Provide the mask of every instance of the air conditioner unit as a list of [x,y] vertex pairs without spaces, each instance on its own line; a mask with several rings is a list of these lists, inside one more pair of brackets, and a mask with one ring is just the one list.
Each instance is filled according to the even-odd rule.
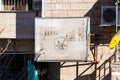
[[[116,24],[116,7],[114,6],[102,6],[101,11],[101,26],[115,26]],[[120,6],[118,9],[118,14],[119,12],[118,17],[118,26],[120,23],[120,15],[119,17],[120,11]]]

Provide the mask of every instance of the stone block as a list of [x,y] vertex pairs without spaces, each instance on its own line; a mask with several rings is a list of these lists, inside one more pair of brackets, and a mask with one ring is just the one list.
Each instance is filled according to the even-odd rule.
[[71,10],[69,11],[68,12],[68,16],[71,17],[83,17],[85,14],[83,9],[82,11],[80,10],[76,11],[78,10],[73,11],[75,10]]
[[44,8],[45,12],[47,10],[54,10],[55,9],[54,5],[56,4],[45,4]]
[[66,11],[60,11],[60,17],[67,17],[69,15],[67,13],[69,12]]
[[52,17],[60,17],[60,11],[52,11]]
[[68,2],[75,3],[82,2],[82,0],[68,0]]
[[50,3],[52,1],[50,0],[44,0],[44,3]]
[[71,10],[78,10],[79,8],[79,4],[77,3],[71,3]]
[[69,3],[65,3],[64,5],[63,3],[63,10],[70,10],[70,4]]
[[50,0],[50,3],[55,3],[59,0]]
[[55,10],[62,10],[62,4],[55,4]]
[[79,3],[78,5],[78,9],[83,10],[83,9],[87,9],[87,4],[85,3]]
[[45,18],[46,17],[51,17],[52,15],[52,11],[44,11]]
[[16,19],[16,13],[0,13],[0,19]]
[[76,17],[76,11],[68,11],[68,16],[71,17]]
[[[99,0],[82,0],[82,2],[97,2]],[[107,0],[103,0],[105,1]]]
[[90,10],[91,9],[92,9],[95,3],[94,2],[92,3],[86,3],[86,9]]

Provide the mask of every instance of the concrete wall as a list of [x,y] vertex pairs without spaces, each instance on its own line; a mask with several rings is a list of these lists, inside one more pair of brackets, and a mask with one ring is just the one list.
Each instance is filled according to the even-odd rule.
[[[89,16],[91,20],[90,26],[91,24],[90,30],[91,28],[91,33],[96,34],[97,34],[97,36],[91,37],[91,44],[95,44],[96,46],[96,53],[98,54],[98,58],[99,64],[96,66],[84,65],[85,63],[82,65],[78,65],[80,66],[75,65],[76,63],[77,62],[73,62],[71,63],[67,62],[62,66],[67,65],[67,67],[62,67],[58,70],[60,70],[60,80],[94,80],[97,74],[99,75],[99,73],[104,74],[100,72],[99,71],[102,69],[99,69],[99,66],[107,63],[109,64],[110,63],[106,61],[109,58],[110,58],[115,50],[115,49],[110,50],[108,47],[107,47],[109,43],[111,38],[112,38],[115,33],[115,26],[106,28],[100,27],[99,28],[101,17],[101,6],[106,6],[115,5],[115,0],[43,0],[42,6],[43,4],[42,10],[42,17],[80,17]],[[104,75],[108,75],[109,76],[100,77],[100,76],[96,79],[99,80],[110,80],[110,71],[106,71],[109,72]],[[95,70],[95,67],[98,71],[95,76],[94,72]],[[87,75],[91,73],[93,74],[89,75]],[[110,67],[109,65],[107,66]],[[87,71],[85,70],[88,69]],[[81,64],[81,62],[79,63]],[[83,71],[83,75],[82,73]],[[71,66],[72,65],[74,66]]]

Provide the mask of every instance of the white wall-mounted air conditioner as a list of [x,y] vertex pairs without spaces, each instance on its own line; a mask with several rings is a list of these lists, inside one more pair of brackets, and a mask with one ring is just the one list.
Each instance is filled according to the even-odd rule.
[[[116,24],[116,7],[114,6],[102,6],[101,11],[101,26],[115,26]],[[118,25],[120,25],[120,15],[119,17],[120,11],[120,6],[118,9]]]

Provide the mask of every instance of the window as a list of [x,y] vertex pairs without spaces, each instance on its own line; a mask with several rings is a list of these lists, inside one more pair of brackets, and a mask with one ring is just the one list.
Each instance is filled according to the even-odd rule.
[[23,11],[36,10],[41,10],[42,4],[42,0],[2,0],[3,7],[3,11]]
[[40,0],[34,0],[33,3],[33,10],[41,10],[42,8],[42,1]]

